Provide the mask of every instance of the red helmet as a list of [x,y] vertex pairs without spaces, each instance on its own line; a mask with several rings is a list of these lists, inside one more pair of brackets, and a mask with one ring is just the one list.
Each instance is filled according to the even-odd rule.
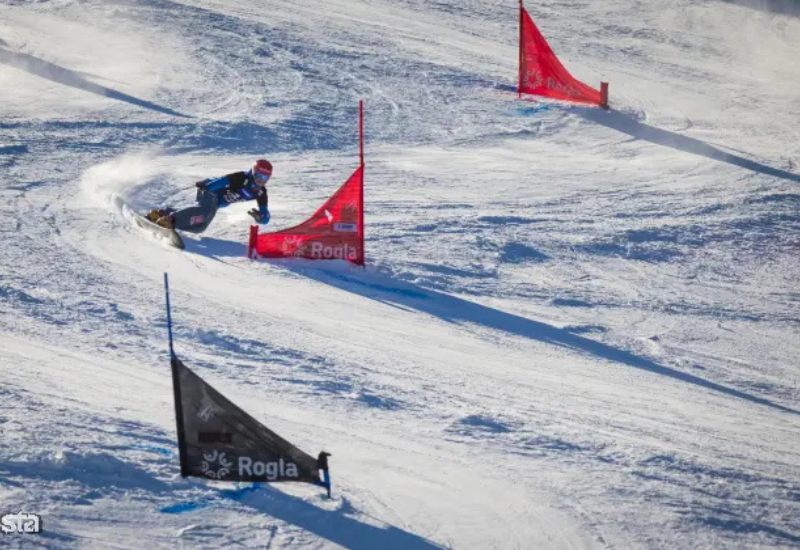
[[273,170],[272,165],[269,161],[262,159],[258,159],[255,163],[252,169],[252,174],[256,183],[260,185],[265,185],[270,178]]

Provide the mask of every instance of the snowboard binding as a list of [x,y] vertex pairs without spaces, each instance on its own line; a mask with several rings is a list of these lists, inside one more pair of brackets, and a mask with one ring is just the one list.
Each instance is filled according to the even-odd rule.
[[148,220],[155,224],[168,229],[174,229],[175,225],[174,218],[174,210],[170,208],[163,208],[161,209],[153,209],[145,216]]

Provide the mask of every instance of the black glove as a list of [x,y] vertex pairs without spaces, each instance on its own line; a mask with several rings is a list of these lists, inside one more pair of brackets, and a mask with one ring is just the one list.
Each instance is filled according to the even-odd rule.
[[203,191],[206,191],[207,189],[207,184],[208,180],[205,180],[197,182],[195,184],[197,188]]
[[268,211],[263,214],[257,209],[252,209],[247,213],[254,218],[257,223],[262,224],[268,224],[270,220],[270,215]]

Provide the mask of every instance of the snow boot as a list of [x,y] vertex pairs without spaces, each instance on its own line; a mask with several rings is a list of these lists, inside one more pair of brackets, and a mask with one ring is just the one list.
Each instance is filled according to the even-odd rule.
[[174,211],[169,208],[164,209],[152,209],[146,216],[147,219],[155,224],[168,229],[174,229]]

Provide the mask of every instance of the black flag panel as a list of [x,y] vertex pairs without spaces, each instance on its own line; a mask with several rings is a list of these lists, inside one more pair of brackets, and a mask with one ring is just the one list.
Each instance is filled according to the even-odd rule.
[[302,451],[261,424],[218,392],[173,356],[171,363],[172,367],[182,475],[225,481],[270,482],[299,481],[328,486],[319,478],[319,469],[327,470],[327,453],[320,453],[320,459],[316,459]]

